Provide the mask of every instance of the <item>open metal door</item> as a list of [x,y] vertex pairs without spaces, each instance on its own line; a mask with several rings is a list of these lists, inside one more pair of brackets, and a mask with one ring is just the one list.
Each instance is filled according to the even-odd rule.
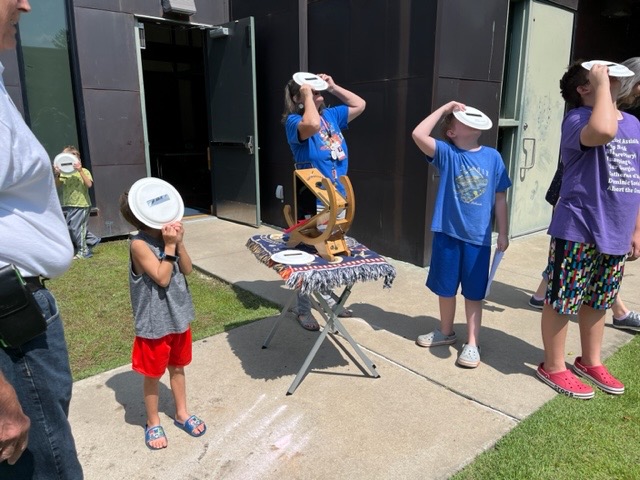
[[253,16],[209,29],[207,33],[207,80],[209,104],[209,124],[210,156],[213,192],[214,213],[221,218],[255,226],[260,226],[259,166],[255,68],[254,29]]

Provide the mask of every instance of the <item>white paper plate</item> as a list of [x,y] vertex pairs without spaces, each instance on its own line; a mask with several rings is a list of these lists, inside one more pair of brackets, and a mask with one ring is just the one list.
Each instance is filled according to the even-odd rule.
[[73,165],[78,159],[74,154],[64,152],[57,155],[54,159],[54,165],[58,167],[61,172],[65,174],[70,174],[74,173],[75,169]]
[[159,229],[165,224],[180,220],[184,215],[184,204],[180,195],[174,187],[165,181],[154,177],[149,177],[138,180],[131,186],[128,196],[128,203],[131,210],[137,219],[149,227]]
[[298,250],[285,250],[273,254],[270,258],[274,261],[278,263],[293,265],[298,265],[311,263],[315,258],[315,256],[307,252],[302,251]]
[[309,84],[314,90],[318,91],[322,91],[328,89],[328,83],[317,75],[312,73],[306,72],[298,72],[293,75],[293,79],[298,85]]
[[616,77],[630,77],[634,75],[634,72],[625,66],[623,65],[612,62],[600,60],[591,60],[593,61],[588,61],[581,64],[585,69],[590,70],[592,66],[597,64],[602,65],[608,66],[608,70],[609,76]]
[[462,123],[473,128],[481,130],[488,130],[492,128],[492,122],[490,118],[482,112],[474,107],[467,106],[465,111],[458,110],[453,112],[453,115]]

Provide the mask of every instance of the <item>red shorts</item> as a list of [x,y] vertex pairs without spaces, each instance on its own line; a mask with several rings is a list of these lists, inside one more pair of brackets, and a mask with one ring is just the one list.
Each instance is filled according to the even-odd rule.
[[168,366],[181,367],[188,365],[192,359],[192,341],[191,328],[181,334],[170,334],[158,339],[148,339],[135,336],[132,353],[132,366],[133,370],[146,376],[158,378],[162,376]]

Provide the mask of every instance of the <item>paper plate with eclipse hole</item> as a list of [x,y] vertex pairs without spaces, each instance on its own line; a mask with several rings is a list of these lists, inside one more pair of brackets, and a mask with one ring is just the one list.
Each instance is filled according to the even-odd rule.
[[74,163],[79,160],[74,154],[64,152],[57,155],[54,159],[53,164],[59,168],[60,172],[67,174],[71,174],[75,172]]
[[313,254],[299,250],[285,250],[273,254],[270,258],[274,261],[278,263],[293,265],[298,265],[307,264],[313,262],[315,258]]
[[492,128],[492,121],[488,116],[476,108],[467,106],[465,111],[459,110],[453,112],[453,115],[462,123],[470,127],[481,130],[488,130]]
[[165,181],[154,177],[149,177],[138,180],[131,186],[128,196],[128,204],[134,216],[144,224],[152,228],[159,229],[164,225],[172,222],[181,220],[184,215],[184,205],[183,200],[178,192],[172,185]]
[[312,73],[306,72],[298,72],[293,75],[293,79],[298,85],[309,84],[314,90],[318,91],[322,91],[328,89],[328,83],[317,75]]
[[588,61],[581,64],[584,69],[590,70],[592,66],[597,64],[602,65],[606,65],[608,68],[608,72],[609,76],[614,77],[629,77],[634,75],[634,72],[625,66],[617,63],[601,60],[591,60],[593,61]]

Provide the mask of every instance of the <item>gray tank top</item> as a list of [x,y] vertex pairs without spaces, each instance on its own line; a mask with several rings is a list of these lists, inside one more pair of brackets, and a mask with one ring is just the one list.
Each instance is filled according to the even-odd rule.
[[[161,338],[169,334],[184,333],[195,316],[191,295],[184,275],[179,270],[178,262],[174,262],[170,283],[166,288],[158,285],[146,274],[136,275],[133,270],[133,265],[130,256],[129,263],[129,278],[130,292],[136,336],[149,339],[156,339]],[[143,240],[159,259],[164,251],[164,242],[141,231],[130,238],[132,240]]]

